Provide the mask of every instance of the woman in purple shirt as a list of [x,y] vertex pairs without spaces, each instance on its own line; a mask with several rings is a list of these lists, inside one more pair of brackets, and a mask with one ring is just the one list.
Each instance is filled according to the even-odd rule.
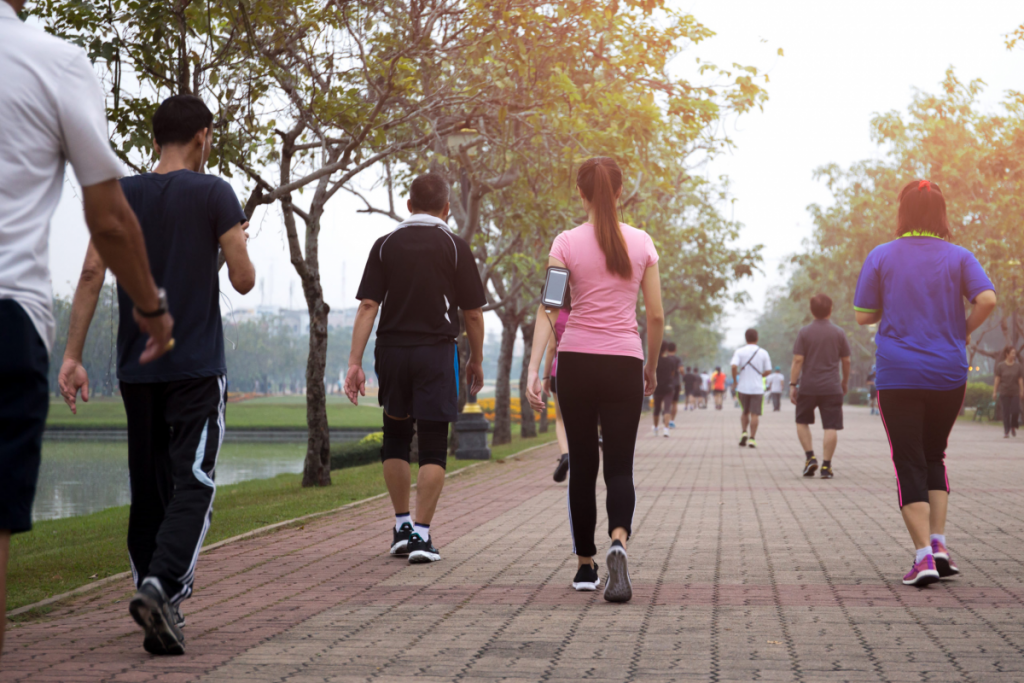
[[[996,306],[994,287],[975,257],[967,250],[949,242],[950,234],[944,197],[938,185],[926,180],[915,180],[905,186],[899,196],[897,239],[872,249],[862,268],[853,300],[858,323],[862,325],[880,323],[876,339],[876,384],[878,406],[890,444],[901,512],[917,552],[911,571],[903,577],[903,584],[922,586],[959,573],[947,550],[944,531],[948,502],[949,482],[944,461],[948,438],[964,400],[967,377],[966,345],[972,332],[980,326]],[[975,304],[969,318],[965,316],[964,297]]]

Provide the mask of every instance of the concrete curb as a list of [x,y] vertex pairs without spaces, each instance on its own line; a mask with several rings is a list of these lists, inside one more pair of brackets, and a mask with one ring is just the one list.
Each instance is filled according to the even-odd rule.
[[[333,514],[378,500],[387,496],[386,492],[329,510],[309,514],[258,528],[203,547],[200,552],[202,554],[232,543],[264,535],[273,531],[312,519]],[[5,618],[7,619],[90,592],[111,583],[131,577],[131,571],[115,574],[52,597],[7,612]],[[478,462],[447,474],[445,478],[454,477],[483,465],[500,461],[488,460]],[[541,448],[551,445],[552,441],[543,444],[539,444],[507,456],[504,460],[515,458]]]

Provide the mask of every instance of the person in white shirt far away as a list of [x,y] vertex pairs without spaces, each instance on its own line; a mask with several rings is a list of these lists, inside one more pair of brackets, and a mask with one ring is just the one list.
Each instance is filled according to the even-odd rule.
[[758,332],[752,328],[745,331],[746,344],[735,351],[731,361],[732,376],[736,386],[737,394],[742,410],[741,420],[742,434],[739,445],[756,448],[756,434],[762,409],[764,393],[764,378],[773,370],[768,352],[757,345]]
[[773,372],[766,379],[770,399],[773,406],[773,412],[779,412],[781,409],[781,399],[785,384],[785,375],[782,374],[780,367],[776,366]]
[[[94,244],[136,306],[135,315],[141,330],[149,335],[141,362],[153,361],[171,347],[173,322],[151,273],[140,227],[117,182],[124,169],[109,143],[102,90],[84,50],[22,23],[18,16],[24,0],[0,0],[0,157],[0,616],[6,612],[6,576],[11,534],[29,531],[49,398],[48,366],[55,334],[48,249],[50,220],[60,199],[66,162],[70,162],[81,186],[85,217]],[[2,653],[5,620],[0,617],[0,649]]]

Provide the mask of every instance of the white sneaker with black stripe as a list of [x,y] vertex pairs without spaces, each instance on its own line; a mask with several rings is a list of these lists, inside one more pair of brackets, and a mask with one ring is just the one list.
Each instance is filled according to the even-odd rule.
[[606,555],[606,561],[608,565],[609,574],[604,593],[604,600],[611,602],[628,602],[632,596],[632,591],[628,568],[628,559],[625,549],[619,540],[614,540]]

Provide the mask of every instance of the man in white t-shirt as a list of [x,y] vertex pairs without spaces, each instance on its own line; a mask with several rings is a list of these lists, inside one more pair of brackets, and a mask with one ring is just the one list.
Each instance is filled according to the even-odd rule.
[[755,438],[762,409],[764,390],[764,378],[773,370],[768,352],[757,345],[758,335],[756,329],[748,329],[745,334],[746,345],[736,350],[731,361],[732,376],[737,388],[737,395],[742,409],[741,424],[743,431],[739,445],[756,448]]
[[772,403],[774,412],[779,412],[781,409],[781,399],[786,383],[786,379],[779,367],[775,367],[773,373],[768,376],[766,381],[770,399]]
[[[6,572],[11,534],[31,529],[31,511],[40,463],[41,442],[49,404],[48,366],[55,333],[48,249],[50,220],[60,199],[66,161],[71,163],[82,189],[85,217],[93,242],[135,304],[141,330],[151,335],[143,356],[146,362],[162,355],[171,344],[172,319],[150,271],[142,233],[117,181],[124,169],[109,145],[102,89],[83,50],[22,23],[18,16],[24,0],[0,0],[0,265],[0,616],[6,612]],[[0,653],[3,645],[4,620],[0,617]]]

